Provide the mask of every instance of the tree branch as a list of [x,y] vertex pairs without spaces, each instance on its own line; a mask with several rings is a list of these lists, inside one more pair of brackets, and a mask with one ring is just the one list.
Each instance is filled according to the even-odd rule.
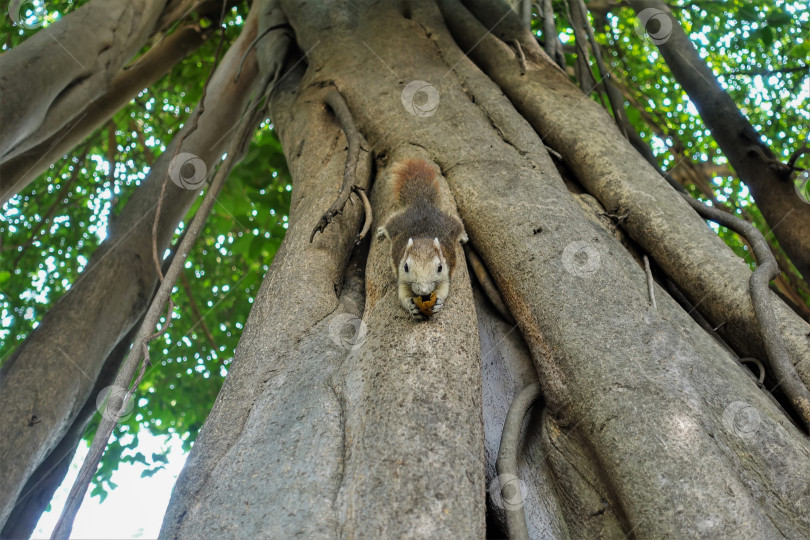
[[583,33],[584,23],[581,19],[580,10],[571,8],[571,1],[563,3],[575,37],[576,58],[575,61],[575,74],[580,87],[585,94],[589,94],[596,89],[598,85],[594,78],[590,68],[587,49],[584,47],[587,39]]
[[252,42],[245,51],[240,62],[240,65],[234,78],[234,82],[238,81],[239,78],[246,59],[249,54],[258,43],[262,39],[273,30],[284,28],[292,30],[289,24],[285,22],[280,24],[270,26],[262,31]]
[[810,152],[810,147],[804,146],[795,151],[790,157],[788,161],[787,165],[792,171],[797,170],[805,170],[803,169],[799,169],[795,167],[797,160],[803,155]]
[[215,342],[212,334],[207,326],[196,302],[194,298],[184,269],[180,274],[181,283],[186,294],[193,315],[197,322],[195,324],[200,324],[213,350],[218,351],[218,348]]
[[38,237],[44,227],[53,216],[63,200],[70,194],[70,189],[77,179],[80,171],[86,160],[88,151],[92,140],[88,139],[77,155],[79,157],[78,162],[74,164],[74,168],[68,181],[59,188],[56,201],[52,204],[39,223],[35,226],[27,240],[20,246],[20,250],[11,267],[16,269],[19,262],[25,251],[25,248],[34,242]]
[[647,277],[648,292],[652,307],[657,311],[657,305],[655,297],[654,288],[654,281],[652,273],[648,256],[645,254],[643,257],[644,266]]
[[757,382],[758,386],[762,387],[764,383],[765,375],[765,369],[762,363],[758,359],[751,357],[746,357],[744,358],[740,358],[739,361],[744,364],[747,363],[751,363],[756,365],[758,369]]
[[601,78],[601,83],[604,85],[607,96],[614,114],[614,119],[623,135],[628,139],[627,127],[628,121],[624,110],[623,101],[620,94],[612,84],[610,77],[610,73],[607,69],[601,54],[598,44],[595,39],[593,29],[589,21],[586,7],[583,0],[571,0],[576,4],[581,16],[581,21],[585,28]]
[[486,295],[492,304],[502,317],[510,324],[515,324],[515,321],[510,311],[493,281],[486,267],[470,243],[464,245],[465,256],[469,265]]
[[796,194],[790,178],[790,168],[780,161],[726,91],[720,86],[714,73],[708,66],[665,3],[660,0],[629,0],[630,5],[639,14],[646,9],[656,10],[671,21],[668,35],[656,39],[656,44],[676,80],[683,88],[700,113],[701,117],[731,165],[748,187],[758,207],[780,245],[805,279],[810,278],[810,206]]
[[357,244],[364,239],[371,227],[373,219],[372,209],[369,201],[364,189],[356,185],[352,186],[352,191],[358,194],[364,206],[365,218],[363,227],[357,238]]
[[542,0],[543,32],[545,52],[564,70],[566,69],[565,59],[563,52],[562,44],[559,39],[554,19],[554,14],[551,0]]
[[516,50],[516,54],[519,60],[521,68],[521,75],[525,75],[527,69],[526,58],[521,46],[519,40],[515,39],[510,42]]
[[730,76],[736,76],[740,75],[753,76],[759,75],[764,76],[780,73],[787,73],[810,70],[810,65],[799,65],[801,66],[796,66],[773,69],[734,70],[720,74],[727,77]]
[[[190,129],[183,132],[172,156],[172,161],[176,158],[180,151],[184,140],[197,129],[200,116],[205,112],[205,101],[209,85],[219,63],[220,56],[225,35],[225,30],[224,19],[227,3],[223,0],[219,20],[220,33],[219,40],[215,53],[212,67],[204,84],[200,100],[198,109],[192,120]],[[157,233],[165,192],[170,176],[171,167],[169,167],[163,181],[152,228],[152,254],[159,281],[163,281],[163,274],[161,270],[161,265],[157,247]]]
[[102,124],[143,89],[151,85],[167,72],[179,61],[203,44],[209,34],[195,25],[181,27],[152,47],[133,65],[123,68],[110,82],[108,91],[87,105],[81,114],[41,142],[29,148],[19,155],[0,163],[0,204],[2,204],[40,175],[51,165],[93,133]]

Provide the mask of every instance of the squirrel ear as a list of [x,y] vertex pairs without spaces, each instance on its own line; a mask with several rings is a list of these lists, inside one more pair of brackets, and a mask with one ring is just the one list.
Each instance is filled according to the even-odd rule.
[[440,243],[438,238],[436,237],[434,238],[434,242],[433,244],[435,248],[440,256],[444,256],[443,255]]
[[409,238],[408,242],[406,246],[406,251],[410,249],[414,245],[413,238]]

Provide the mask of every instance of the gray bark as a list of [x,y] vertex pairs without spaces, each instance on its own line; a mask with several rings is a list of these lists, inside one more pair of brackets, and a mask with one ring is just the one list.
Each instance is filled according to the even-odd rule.
[[495,466],[506,415],[510,405],[521,389],[537,381],[537,374],[528,348],[516,326],[505,322],[499,317],[482,294],[476,289],[475,294],[476,314],[479,328],[483,394],[483,410],[485,437],[485,461],[488,490],[489,508],[503,528],[506,529],[505,509],[521,506],[525,514],[530,538],[568,538],[569,533],[559,501],[554,492],[554,482],[546,458],[546,454],[537,435],[541,427],[542,402],[537,403],[526,419],[524,431],[526,439],[518,461],[519,472],[518,492],[504,493],[504,487],[511,485],[514,490],[514,479],[499,477]]
[[[386,168],[397,156],[428,156],[440,165],[470,236],[514,316],[542,385],[545,408],[530,415],[520,470],[532,469],[525,477],[533,530],[548,537],[682,537],[686,536],[801,537],[810,535],[808,442],[774,401],[755,385],[746,369],[656,284],[657,311],[649,302],[646,273],[623,243],[570,194],[537,134],[562,153],[579,182],[608,209],[630,208],[625,230],[697,302],[711,319],[734,320],[726,334],[738,350],[760,350],[747,287],[750,272],[618,133],[608,114],[584,97],[536,47],[526,48],[530,71],[522,79],[516,54],[455,1],[441,1],[442,13],[428,0],[401,5],[282,3],[308,65],[299,85],[290,80],[273,107],[295,183],[290,230],[257,299],[232,369],[172,498],[161,537],[260,534],[270,522],[281,535],[340,536],[420,535],[482,537],[480,524],[459,509],[440,519],[442,505],[457,509],[478,490],[475,470],[468,488],[448,495],[440,487],[458,481],[448,472],[435,473],[438,462],[466,447],[469,454],[454,465],[468,472],[474,452],[471,412],[460,403],[475,380],[463,358],[472,353],[462,331],[471,314],[469,288],[462,273],[456,281],[445,311],[428,323],[411,323],[396,303],[392,281],[375,240],[369,254],[363,322],[368,330],[363,346],[347,355],[329,349],[328,326],[344,312],[359,315],[355,303],[333,297],[359,217],[346,214],[311,246],[305,243],[312,225],[330,204],[341,175],[343,151],[331,141],[342,138],[320,105],[323,85],[332,83],[341,91],[375,154],[380,171],[373,198],[378,221],[388,213]],[[501,369],[503,385],[486,390],[486,454],[491,456],[498,427],[492,400],[508,399],[529,374],[517,345]],[[426,113],[402,103],[403,89],[414,79],[433,85],[440,104]],[[774,298],[792,353],[802,359],[801,322]],[[442,379],[445,386],[412,409],[416,375],[429,390]],[[419,453],[421,468],[415,471],[394,445]],[[447,335],[447,344],[423,357],[440,335]],[[442,373],[441,362],[456,366],[452,379]],[[354,487],[361,478],[373,501]],[[455,432],[445,430],[448,418],[459,424]],[[499,335],[490,325],[484,336]],[[462,51],[471,50],[477,66]]]
[[[750,271],[745,263],[725,246],[686,203],[612,126],[604,121],[609,118],[604,110],[581,94],[538,46],[526,50],[530,70],[522,77],[510,48],[486,33],[486,28],[469,17],[458,16],[451,20],[456,39],[467,45],[478,42],[471,55],[508,96],[514,105],[548,144],[559,152],[580,183],[610,211],[630,212],[621,226],[667,273],[715,327],[722,325],[719,333],[732,345],[740,356],[767,358],[761,339],[749,292]],[[773,294],[773,304],[790,354],[803,381],[810,385],[810,350],[807,337],[810,326]]]
[[[258,294],[224,386],[176,484],[160,537],[484,537],[485,486],[494,517],[503,520],[504,496],[494,466],[507,409],[521,388],[539,379],[544,395],[525,419],[518,469],[525,492],[519,491],[531,538],[730,536],[735,538],[810,537],[810,444],[770,395],[758,388],[736,356],[764,355],[747,287],[750,272],[618,132],[609,115],[575,88],[514,15],[503,18],[493,34],[486,32],[504,11],[488,2],[469,0],[471,12],[454,0],[400,2],[300,3],[280,2],[303,52],[271,94],[270,111],[294,180],[289,229]],[[138,318],[155,283],[150,232],[154,207],[173,147],[169,148],[132,200],[87,272],[21,347],[0,373],[0,493],[16,496],[29,473],[58,442],[87,399],[105,357]],[[415,322],[399,306],[388,245],[379,239],[353,246],[363,216],[362,205],[351,205],[310,244],[310,230],[338,195],[346,157],[346,138],[323,99],[332,86],[340,91],[367,141],[356,182],[366,189],[373,169],[379,171],[371,194],[376,224],[383,222],[393,209],[390,166],[402,157],[421,157],[439,164],[445,211],[459,215],[518,326],[507,326],[472,290],[460,247],[451,293],[443,311],[429,321]],[[246,48],[260,30],[286,20],[271,1],[257,4],[213,79],[199,127],[182,146],[211,164],[221,155],[227,127],[241,111],[257,77],[253,54],[235,85],[232,76]],[[714,326],[721,323],[732,350],[722,346],[656,283],[654,309],[637,252],[647,252]],[[810,378],[806,333],[810,328],[774,296],[772,300],[788,346],[806,383]],[[169,186],[157,242],[162,250],[195,193]],[[272,36],[257,49],[263,73],[275,73],[284,36]],[[560,152],[574,178],[562,179],[543,143]],[[629,210],[621,232],[602,213]],[[511,44],[516,38],[527,57],[525,74]],[[426,103],[406,91],[414,81],[428,98]],[[28,427],[30,413],[43,421]]]
[[112,383],[118,368],[128,352],[135,328],[119,342],[105,361],[87,400],[58,444],[34,471],[29,477],[0,533],[0,538],[30,538],[43,512],[50,502],[56,490],[62,484],[72,462],[75,452],[90,421],[97,411],[96,396]]
[[[539,205],[553,194],[547,180],[538,191],[507,197],[515,206],[498,218],[511,219],[515,229],[541,226],[549,235],[524,233],[540,245],[533,249],[485,234],[486,245],[477,238],[475,223],[498,206],[479,206],[484,187],[473,191],[481,172],[466,171],[457,184],[453,174],[448,176],[463,215],[475,217],[467,223],[474,242],[490,268],[532,349],[534,335],[544,335],[556,353],[554,362],[544,363],[542,342],[533,353],[551,410],[562,424],[579,428],[603,468],[601,472],[618,496],[624,526],[642,536],[735,531],[742,535],[807,534],[808,520],[797,502],[808,496],[800,482],[752,477],[753,465],[771,454],[777,468],[798,459],[792,473],[806,478],[807,439],[751,382],[737,364],[704,333],[686,323],[683,311],[659,301],[659,314],[647,311],[642,271],[628,260],[619,266],[627,285],[609,268],[623,252],[597,234],[582,232],[579,240],[588,242],[591,258],[598,253],[599,267],[587,281],[566,285],[572,274],[561,273],[546,286],[524,277],[528,273],[538,279],[560,268],[546,263],[532,272],[520,253],[565,254],[556,237],[568,233],[577,219],[561,215],[564,199]],[[709,259],[700,271],[718,272],[701,284],[727,303],[736,302],[735,316],[753,318],[747,286],[750,271],[677,198],[675,193],[636,152],[629,151],[605,112],[581,96],[541,52],[533,58],[543,69],[519,80],[519,67],[507,61],[510,50],[490,36],[478,43],[473,55],[550,144],[560,151],[581,182],[611,210],[620,207],[632,210],[626,230],[651,253],[684,252],[684,259]],[[758,433],[752,441],[740,436],[723,421],[738,401],[753,405],[759,413]],[[799,347],[808,327],[774,297],[792,336],[794,358],[802,359],[808,350]],[[484,35],[478,23],[453,10],[450,20],[461,43],[472,43]],[[524,328],[526,312],[513,306],[514,301],[526,306],[527,298],[543,299],[532,327]],[[500,165],[483,171],[491,183],[499,175],[506,181],[518,175]],[[532,206],[522,201],[538,201],[536,217],[517,215],[516,208]],[[484,231],[513,229],[504,220],[491,218]],[[510,140],[522,155],[544,156]],[[776,439],[784,452],[778,458],[770,453]],[[710,501],[701,506],[683,505],[696,497]],[[502,263],[504,250],[516,254],[509,264]],[[476,91],[476,102],[488,108],[486,100]],[[684,228],[682,245],[673,236]],[[518,185],[527,191],[531,181],[527,178]],[[554,394],[559,394],[559,413],[555,412]],[[753,531],[748,517],[758,515]],[[634,191],[616,201],[623,189]],[[758,329],[751,324],[748,342]],[[741,462],[740,454],[757,454]],[[727,293],[734,282],[736,298]],[[646,186],[627,186],[630,179]],[[604,271],[612,276],[599,284]],[[722,494],[727,487],[737,496]],[[690,293],[696,284],[686,280]],[[655,235],[658,246],[646,239]],[[621,402],[632,404],[633,410],[626,409]],[[565,384],[573,376],[577,385]],[[786,502],[793,511],[781,510]],[[750,493],[741,498],[740,488]]]
[[[350,207],[309,245],[310,229],[331,204],[340,186],[345,157],[345,138],[323,104],[325,91],[316,84],[304,84],[292,75],[284,78],[271,103],[274,123],[288,158],[294,182],[289,228],[254,305],[225,385],[178,481],[160,536],[164,538],[227,535],[267,535],[267,524],[272,522],[272,535],[318,537],[366,534],[389,537],[442,531],[444,535],[467,530],[466,537],[483,534],[483,489],[480,383],[470,290],[463,266],[460,270],[453,303],[446,305],[443,324],[414,326],[399,304],[390,267],[390,247],[374,240],[367,270],[367,295],[364,303],[362,273],[353,266],[342,276],[362,215],[360,205]],[[376,220],[384,219],[391,206],[390,193],[383,189],[373,193]],[[360,166],[357,182],[367,187],[368,166]],[[341,330],[362,329],[347,341]],[[242,510],[222,516],[223,505]],[[457,346],[442,347],[442,338]]]
[[[223,58],[207,90],[204,113],[200,116],[197,129],[191,132],[188,123],[152,166],[149,176],[133,195],[111,229],[109,236],[96,252],[87,267],[70,289],[46,315],[41,323],[3,366],[0,378],[0,523],[4,523],[20,492],[30,475],[60,441],[89,397],[105,359],[143,314],[157,278],[152,255],[152,226],[162,185],[168,174],[168,168],[179,139],[185,134],[181,150],[198,156],[213,170],[229,140],[230,127],[235,124],[256,85],[257,71],[254,54],[249,56],[236,83],[234,78],[243,55],[256,34],[256,17],[246,21],[242,34]],[[168,180],[156,239],[158,254],[165,250],[178,224],[197,195],[197,189],[181,189]],[[30,427],[28,421],[34,414],[41,420]]]
[[[14,49],[0,56],[0,92],[4,97],[0,106],[0,119],[4,128],[0,136],[0,158],[4,161],[18,155],[50,136],[84,111],[86,105],[105,93],[110,82],[126,62],[136,54],[152,33],[167,0],[94,0],[66,15],[54,24],[40,30]],[[31,88],[42,89],[34,93],[29,92]]]
[[0,206],[20,191],[105,122],[144,88],[148,87],[170,70],[172,66],[204,43],[206,36],[197,26],[186,26],[179,29],[149,50],[133,65],[120,71],[110,82],[105,93],[85,106],[79,117],[56,129],[54,133],[37,144],[9,159],[0,159]]

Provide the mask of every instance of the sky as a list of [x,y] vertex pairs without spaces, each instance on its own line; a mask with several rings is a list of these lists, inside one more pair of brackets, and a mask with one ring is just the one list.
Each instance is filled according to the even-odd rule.
[[[185,463],[187,455],[182,452],[180,439],[175,437],[166,442],[166,436],[155,437],[146,430],[139,432],[139,451],[145,454],[160,452],[166,447],[170,448],[167,466],[150,477],[141,478],[141,473],[145,468],[143,464],[120,463],[111,481],[119,486],[110,492],[101,504],[98,497],[91,497],[88,491],[74,522],[71,538],[94,539],[157,538],[175,481]],[[48,539],[58,520],[68,494],[77,475],[82,462],[88,451],[88,445],[81,443],[66,478],[53,497],[51,510],[43,514],[31,538],[36,539]]]

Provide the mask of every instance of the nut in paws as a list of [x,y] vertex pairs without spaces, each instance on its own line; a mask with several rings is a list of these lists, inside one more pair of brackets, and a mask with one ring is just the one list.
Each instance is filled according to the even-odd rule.
[[435,290],[428,295],[416,296],[412,298],[412,300],[415,306],[421,314],[428,317],[432,315],[441,308],[441,303],[439,303],[437,308],[437,295]]

